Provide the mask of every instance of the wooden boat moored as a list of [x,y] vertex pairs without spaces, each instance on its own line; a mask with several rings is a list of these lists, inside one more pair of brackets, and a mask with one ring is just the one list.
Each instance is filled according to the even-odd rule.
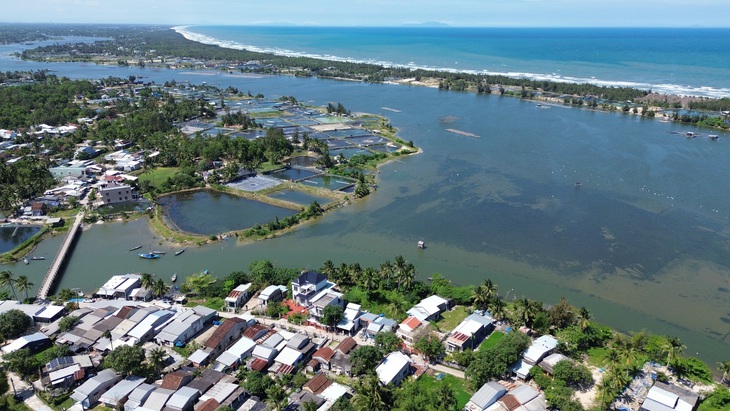
[[183,249],[181,249],[175,252],[174,255],[177,256],[185,252],[185,251],[184,247]]
[[142,245],[139,245],[135,246],[129,249],[129,251],[134,251],[139,249],[142,248]]
[[173,282],[176,282],[177,276],[177,275],[178,274],[174,273],[171,278],[172,283]]
[[140,258],[149,259],[158,259],[160,256],[158,254],[152,253],[142,253],[138,254]]

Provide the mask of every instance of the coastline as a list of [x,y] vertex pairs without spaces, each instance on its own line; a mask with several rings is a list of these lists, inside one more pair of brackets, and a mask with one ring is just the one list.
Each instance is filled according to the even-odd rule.
[[[691,85],[682,83],[672,84],[665,80],[643,81],[620,79],[611,80],[587,75],[583,76],[578,75],[566,76],[553,72],[533,72],[523,69],[505,71],[482,69],[467,69],[461,68],[456,64],[452,66],[437,66],[422,64],[417,64],[413,62],[401,63],[375,58],[361,58],[345,57],[336,55],[292,50],[284,48],[263,46],[216,38],[194,31],[197,25],[172,26],[169,28],[186,39],[200,44],[211,45],[233,50],[244,50],[277,56],[297,58],[306,58],[344,63],[376,65],[388,68],[408,69],[412,71],[421,70],[425,71],[499,77],[500,76],[516,79],[523,79],[540,82],[550,82],[568,84],[589,84],[605,87],[630,88],[655,92],[662,95],[675,95],[711,98],[715,99],[730,96],[730,87],[721,88],[700,84]],[[252,26],[238,26],[244,29]]]

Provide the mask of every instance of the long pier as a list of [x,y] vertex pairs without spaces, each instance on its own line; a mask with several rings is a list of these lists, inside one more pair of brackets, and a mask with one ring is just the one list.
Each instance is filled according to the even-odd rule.
[[69,230],[65,239],[62,245],[54,259],[50,267],[39,288],[37,296],[40,299],[46,299],[66,258],[80,227],[84,217],[84,212],[80,212],[76,215],[76,219]]

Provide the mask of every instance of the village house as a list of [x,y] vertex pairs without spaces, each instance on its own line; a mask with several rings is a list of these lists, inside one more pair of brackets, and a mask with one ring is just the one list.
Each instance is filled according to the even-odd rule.
[[430,323],[427,321],[422,321],[413,316],[409,316],[399,324],[396,334],[398,336],[409,346],[413,346],[421,337],[427,333],[430,327]]
[[127,300],[130,298],[131,292],[141,284],[141,276],[137,274],[125,274],[123,275],[116,275],[111,277],[94,295],[100,298],[118,299],[121,298]]
[[407,311],[408,315],[418,318],[421,322],[426,321],[434,321],[439,319],[442,312],[446,311],[449,307],[449,301],[437,295],[432,295],[422,300],[416,305]]
[[122,379],[122,376],[109,369],[104,369],[95,376],[91,378],[74,390],[70,397],[72,399],[83,406],[84,410],[90,408],[97,403],[102,394]]
[[45,366],[43,372],[44,376],[41,381],[45,388],[55,388],[68,389],[77,381],[84,379],[86,375],[94,370],[94,365],[91,359],[88,355],[78,355],[80,356],[59,357],[52,360]]
[[384,385],[392,384],[398,386],[403,379],[410,375],[411,367],[411,361],[406,355],[396,351],[389,354],[384,359],[376,368],[376,373],[380,381]]
[[133,390],[128,397],[127,401],[124,405],[124,411],[134,411],[144,403],[149,396],[155,389],[156,387],[152,385],[146,383],[142,383]]
[[206,349],[216,356],[225,350],[241,337],[242,333],[247,329],[247,321],[237,317],[233,317],[225,320],[218,327],[204,345]]
[[100,187],[99,194],[105,205],[112,205],[132,201],[137,198],[133,188],[126,184],[110,183]]
[[292,283],[292,298],[296,303],[305,307],[309,307],[312,303],[312,298],[323,290],[334,287],[335,283],[328,282],[326,277],[322,274],[314,271],[303,271]]
[[195,401],[200,397],[200,393],[196,389],[188,387],[181,387],[172,394],[166,403],[164,410],[169,411],[192,411]]
[[348,303],[345,308],[342,320],[336,325],[337,329],[342,331],[346,333],[351,336],[356,335],[360,328],[361,322],[360,324],[359,318],[362,314],[361,307],[359,304],[352,303]]
[[137,376],[129,376],[119,382],[107,391],[100,397],[99,401],[107,407],[114,409],[125,402],[134,389],[135,389],[144,382],[145,378]]
[[287,287],[282,285],[269,285],[263,290],[259,294],[258,299],[260,305],[264,306],[268,306],[269,302],[274,302],[283,300],[286,295],[287,291]]
[[351,376],[351,372],[352,368],[350,359],[350,355],[352,352],[358,345],[354,338],[348,337],[343,340],[335,347],[333,356],[330,362],[330,369],[338,375],[342,375]]
[[462,351],[468,348],[474,350],[482,341],[482,340],[492,332],[494,328],[494,319],[486,313],[483,315],[477,312],[470,315],[461,322],[449,335],[447,339],[447,350],[451,352],[458,351]]
[[155,339],[158,344],[170,346],[183,345],[207,326],[212,320],[217,311],[201,306],[196,307],[180,312],[174,320],[169,323],[156,335]]
[[165,405],[169,399],[175,392],[175,390],[163,388],[157,388],[150,393],[145,401],[142,406],[145,410],[162,411]]
[[557,348],[558,342],[552,335],[543,335],[532,342],[529,348],[523,353],[522,358],[512,369],[514,373],[518,378],[523,380],[526,379],[531,368],[536,365],[546,356],[551,353]]
[[229,370],[233,370],[237,369],[241,362],[250,356],[257,344],[251,339],[246,337],[242,337],[232,346],[218,357],[213,367],[215,370],[224,372]]
[[29,335],[22,336],[2,348],[3,354],[9,354],[21,349],[28,349],[32,355],[41,351],[46,348],[50,347],[52,343],[48,337],[42,333],[37,332]]
[[495,381],[491,381],[484,384],[470,399],[464,408],[464,411],[485,411],[498,401],[501,397],[505,395],[507,391],[505,387]]
[[658,381],[650,388],[644,401],[639,409],[641,411],[691,411],[696,410],[699,403],[699,395],[694,392],[674,385]]
[[231,312],[235,312],[245,304],[250,298],[249,291],[252,285],[251,283],[239,285],[231,291],[225,299],[225,306],[227,311]]

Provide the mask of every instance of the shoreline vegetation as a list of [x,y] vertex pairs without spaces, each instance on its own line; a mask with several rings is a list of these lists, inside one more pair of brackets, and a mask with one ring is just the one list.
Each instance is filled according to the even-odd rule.
[[[617,112],[718,129],[729,129],[730,98],[714,98],[664,94],[628,87],[599,86],[587,83],[573,83],[536,80],[498,75],[438,71],[403,67],[389,67],[373,64],[336,61],[306,57],[295,57],[227,48],[188,39],[176,28],[156,26],[136,26],[124,27],[86,26],[83,30],[65,33],[69,35],[99,36],[105,40],[89,43],[58,44],[30,49],[18,54],[20,58],[38,61],[59,62],[92,62],[96,64],[181,69],[204,69],[236,73],[283,75],[341,80],[431,87],[446,90],[484,94],[496,94],[549,103],[603,111]],[[138,44],[144,44],[147,51],[139,50]],[[55,33],[63,33],[62,29],[56,28]]]

